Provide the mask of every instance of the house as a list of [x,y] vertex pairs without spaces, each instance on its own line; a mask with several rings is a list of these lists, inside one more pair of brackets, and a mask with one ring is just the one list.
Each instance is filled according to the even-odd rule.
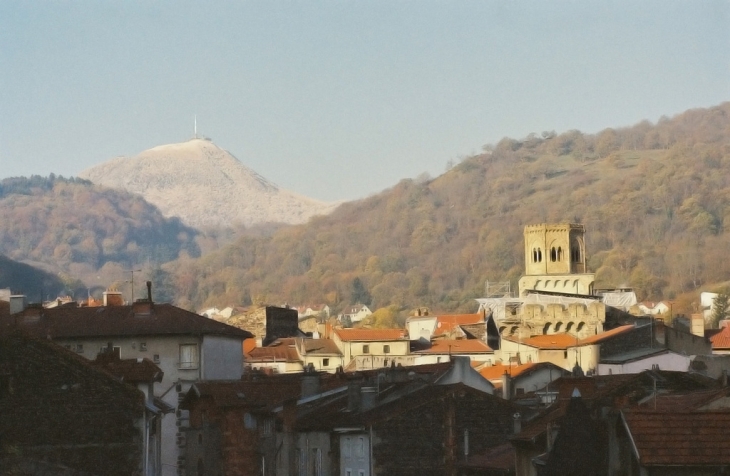
[[156,475],[160,474],[154,465],[145,466],[145,458],[155,450],[148,447],[150,425],[159,414],[157,409],[148,407],[144,394],[134,386],[120,380],[73,352],[53,344],[45,338],[34,338],[20,331],[3,328],[0,332],[0,470],[3,474],[39,474],[68,475],[99,474],[125,476],[133,474]]
[[[187,431],[187,474],[262,474],[266,476],[298,474],[316,475],[357,474],[392,474],[388,456],[378,454],[394,444],[386,425],[395,424],[402,428],[397,434],[422,454],[437,441],[448,441],[442,423],[456,419],[453,428],[461,436],[466,428],[473,439],[470,448],[476,452],[506,440],[504,435],[512,432],[511,417],[516,407],[491,396],[492,385],[471,369],[468,360],[456,358],[454,362],[414,367],[392,367],[348,374],[342,373],[328,374],[308,369],[298,374],[269,375],[254,371],[235,381],[199,382],[192,386],[180,407],[190,412],[191,425]],[[370,442],[374,442],[373,453],[384,468],[371,473]],[[456,454],[453,446],[427,457],[441,460],[446,451]],[[402,448],[398,457],[415,457]],[[429,426],[413,425],[421,417]],[[375,417],[373,411],[385,411],[381,416]]]
[[485,314],[479,313],[474,314],[446,315],[418,315],[409,317],[406,321],[406,328],[411,339],[414,340],[423,339],[428,341],[440,338],[452,339],[467,338],[467,334],[460,327],[464,325],[479,326],[485,326]]
[[482,341],[473,339],[465,339],[453,340],[439,339],[431,342],[411,351],[411,355],[416,357],[413,361],[413,365],[429,364],[448,361],[454,356],[462,356],[467,358],[476,363],[492,363],[494,360],[494,350]]
[[332,339],[285,338],[278,339],[268,346],[255,348],[246,355],[246,365],[255,370],[267,370],[273,373],[291,373],[302,372],[310,366],[315,370],[333,373],[340,367],[344,367],[344,358]]
[[597,370],[598,375],[603,375],[633,373],[637,373],[651,369],[656,369],[686,372],[690,370],[691,357],[687,355],[677,353],[665,348],[647,348],[645,347],[623,353],[600,359]]
[[338,328],[333,330],[333,339],[343,356],[347,368],[354,370],[387,367],[392,363],[394,358],[409,355],[409,341],[404,330],[400,329],[348,329]]
[[[40,338],[46,338],[92,361],[103,349],[112,348],[123,359],[147,358],[161,369],[163,377],[156,387],[157,396],[169,406],[176,407],[192,383],[203,380],[239,379],[243,371],[243,340],[252,336],[249,332],[212,320],[169,304],[159,304],[152,301],[151,285],[148,283],[148,298],[129,305],[111,305],[116,302],[113,292],[104,298],[107,305],[99,307],[60,307],[49,309],[31,305],[24,309],[17,303],[19,311],[0,322],[0,327],[7,329],[16,328]],[[182,451],[184,447],[184,434],[179,430],[188,424],[188,412],[181,411],[162,420],[162,445],[161,454],[163,475],[176,475],[178,467],[184,466]]]
[[344,323],[349,321],[352,324],[358,323],[373,313],[366,305],[361,304],[358,304],[345,307],[338,317],[340,322]]
[[550,393],[550,385],[553,381],[569,373],[564,369],[548,362],[540,363],[510,364],[506,365],[499,363],[482,367],[478,372],[495,386],[499,395],[506,399],[510,399],[524,395],[528,393],[542,390],[541,403],[552,403],[554,397]]
[[330,307],[325,304],[321,304],[317,305],[302,306],[295,308],[297,309],[299,318],[308,317],[312,316],[320,318],[330,318]]

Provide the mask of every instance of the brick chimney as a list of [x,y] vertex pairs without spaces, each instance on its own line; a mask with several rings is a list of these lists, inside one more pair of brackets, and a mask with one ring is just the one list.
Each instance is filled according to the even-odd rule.
[[103,292],[103,306],[121,306],[124,304],[122,296],[122,293],[113,289],[109,289]]

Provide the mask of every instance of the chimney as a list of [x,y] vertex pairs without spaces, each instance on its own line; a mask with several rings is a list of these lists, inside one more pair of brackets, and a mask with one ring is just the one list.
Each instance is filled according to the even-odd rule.
[[151,305],[153,301],[152,300],[152,285],[151,281],[146,281],[147,291],[148,297],[148,301],[150,304]]
[[10,297],[9,306],[10,310],[10,314],[16,314],[24,311],[26,307],[26,295],[11,295]]
[[361,396],[361,411],[366,411],[374,407],[376,402],[377,394],[377,387],[362,387],[360,392]]
[[521,431],[521,420],[522,418],[520,413],[516,411],[513,415],[513,433],[518,435]]
[[319,373],[315,371],[313,365],[310,363],[305,370],[302,376],[301,385],[301,396],[302,398],[318,394],[320,391],[320,377]]
[[504,399],[509,400],[512,398],[512,378],[508,373],[506,369],[504,373],[501,377],[502,387],[502,395]]
[[118,291],[114,290],[108,290],[103,292],[103,306],[119,306],[123,305],[122,293]]
[[348,411],[352,412],[356,412],[360,409],[361,399],[360,386],[358,382],[351,381],[348,385]]

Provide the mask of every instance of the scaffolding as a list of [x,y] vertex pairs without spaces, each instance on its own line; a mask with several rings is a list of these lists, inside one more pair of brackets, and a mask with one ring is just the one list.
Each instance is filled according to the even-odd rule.
[[511,285],[510,281],[495,282],[491,282],[487,280],[485,284],[485,298],[509,298],[513,297],[511,290]]

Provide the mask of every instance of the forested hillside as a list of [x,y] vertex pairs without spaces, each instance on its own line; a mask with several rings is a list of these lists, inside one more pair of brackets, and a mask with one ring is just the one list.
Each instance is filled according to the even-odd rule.
[[285,228],[266,239],[244,237],[234,244],[197,260],[185,259],[177,263],[174,278],[179,303],[189,306],[257,302],[302,304],[323,302],[338,308],[357,298],[370,301],[371,309],[394,305],[404,310],[422,304],[441,311],[474,308],[473,298],[483,295],[485,281],[511,280],[514,286],[523,269],[522,229],[526,224],[566,221],[585,223],[590,268],[597,273],[597,287],[632,285],[641,298],[666,298],[730,279],[730,264],[725,256],[730,248],[730,102],[710,109],[691,110],[673,118],[587,135],[578,131],[537,133],[520,140],[506,138],[431,180],[405,180],[390,189],[367,199],[342,205],[330,216],[317,218],[305,225]]
[[160,264],[178,258],[181,253],[196,257],[200,254],[195,239],[197,231],[182,225],[178,219],[165,219],[158,210],[138,196],[93,185],[89,181],[71,178],[52,177],[7,178],[0,182],[0,252],[15,260],[33,264],[53,273],[82,279],[91,287],[129,278],[123,271],[142,264]]

